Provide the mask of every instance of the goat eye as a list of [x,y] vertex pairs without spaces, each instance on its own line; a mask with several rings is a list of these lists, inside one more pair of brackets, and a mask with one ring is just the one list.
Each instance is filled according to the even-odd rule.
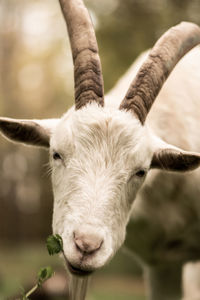
[[53,159],[56,160],[60,160],[61,158],[60,154],[58,152],[54,152],[53,155]]
[[146,174],[145,170],[139,170],[135,175],[139,177],[144,177]]

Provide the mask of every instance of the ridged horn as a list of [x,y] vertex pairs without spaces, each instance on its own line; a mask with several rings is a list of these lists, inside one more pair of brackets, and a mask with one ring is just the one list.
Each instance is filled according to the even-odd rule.
[[88,11],[85,6],[82,0],[59,0],[62,11],[66,22],[71,46],[74,66],[74,74],[75,96],[75,108],[79,109],[86,105],[86,104],[94,101],[100,105],[104,107],[104,95],[103,80],[100,60],[98,52],[98,47],[92,23]]
[[160,90],[170,73],[178,62],[187,52],[200,43],[200,27],[192,23],[187,22],[183,22],[173,27],[164,34],[160,38],[150,52],[148,57],[141,67],[132,83],[131,84],[127,93],[120,106],[120,109],[131,111],[136,115],[143,125],[152,105]]

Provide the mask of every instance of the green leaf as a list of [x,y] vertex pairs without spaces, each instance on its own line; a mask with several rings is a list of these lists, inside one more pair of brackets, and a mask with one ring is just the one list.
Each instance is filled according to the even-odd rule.
[[47,239],[46,244],[49,255],[53,255],[58,253],[62,251],[63,251],[63,243],[62,239],[60,235],[56,234],[57,235],[50,235]]
[[54,273],[53,269],[50,266],[46,266],[48,267],[43,268],[42,267],[38,273],[38,285],[41,286],[41,284],[45,282],[48,279],[52,277]]

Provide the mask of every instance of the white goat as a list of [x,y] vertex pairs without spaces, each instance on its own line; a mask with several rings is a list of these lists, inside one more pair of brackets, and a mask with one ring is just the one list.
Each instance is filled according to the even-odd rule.
[[[95,35],[86,8],[81,0],[60,0],[61,7],[66,20],[73,54],[75,81],[75,105],[61,119],[47,120],[19,120],[0,118],[0,130],[7,137],[12,140],[32,145],[49,147],[52,170],[52,180],[54,195],[53,232],[61,235],[64,243],[64,254],[70,273],[78,275],[87,275],[106,264],[113,256],[124,242],[127,229],[128,233],[127,244],[148,267],[147,277],[149,281],[149,299],[158,300],[172,300],[181,298],[181,269],[184,262],[200,259],[200,246],[198,242],[200,227],[200,211],[198,171],[186,175],[177,173],[193,170],[200,165],[200,154],[186,151],[200,151],[200,141],[198,129],[200,125],[200,95],[198,87],[200,80],[200,53],[198,47],[191,51],[178,65],[158,95],[163,84],[176,64],[186,53],[200,42],[200,27],[190,23],[183,23],[172,28],[161,37],[148,55],[144,53],[106,98],[105,104],[103,97],[103,82]],[[124,91],[131,85],[124,99],[120,104]],[[146,117],[156,97],[156,101],[145,123]],[[132,220],[127,228],[127,222]],[[175,171],[174,173],[162,171]]]

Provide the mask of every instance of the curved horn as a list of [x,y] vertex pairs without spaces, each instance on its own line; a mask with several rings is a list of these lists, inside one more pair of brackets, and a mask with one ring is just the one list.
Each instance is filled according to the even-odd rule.
[[67,24],[68,31],[72,52],[74,67],[75,96],[75,106],[77,110],[89,103],[94,101],[103,107],[104,103],[103,94],[104,94],[103,85],[103,79],[102,75],[100,59],[98,53],[98,48],[96,39],[94,31],[90,17],[88,12],[82,0],[59,0],[63,14]]
[[190,50],[195,46],[200,43],[200,29],[196,24],[185,22],[183,22],[178,25],[168,30],[157,42],[151,51],[147,59],[141,67],[131,85],[130,86],[128,91],[120,106],[120,109],[131,110],[138,118],[143,125],[147,115],[156,97],[165,81],[179,60]]

